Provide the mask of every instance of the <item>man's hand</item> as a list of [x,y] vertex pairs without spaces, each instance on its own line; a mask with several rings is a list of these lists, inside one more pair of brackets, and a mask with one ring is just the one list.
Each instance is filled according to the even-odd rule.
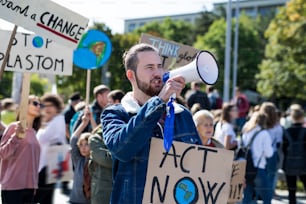
[[169,98],[174,94],[176,94],[178,97],[181,93],[181,92],[185,86],[185,79],[181,76],[176,76],[172,78],[168,79],[164,85],[163,89],[161,91],[158,96],[165,102],[168,102]]

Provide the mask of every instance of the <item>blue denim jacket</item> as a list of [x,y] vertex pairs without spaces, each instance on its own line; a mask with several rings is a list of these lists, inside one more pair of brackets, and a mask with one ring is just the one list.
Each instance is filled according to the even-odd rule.
[[[113,180],[114,184],[111,199],[111,203],[116,204],[138,204],[142,203],[149,155],[151,137],[163,138],[163,129],[159,122],[166,110],[166,105],[159,97],[153,97],[141,107],[137,103],[128,93],[122,100],[122,104],[109,106],[104,111],[101,116],[101,122],[103,129],[103,136],[106,144],[113,156]],[[184,107],[176,105],[181,110],[175,114],[174,135],[174,140],[195,144],[202,144],[192,119],[191,113]]]

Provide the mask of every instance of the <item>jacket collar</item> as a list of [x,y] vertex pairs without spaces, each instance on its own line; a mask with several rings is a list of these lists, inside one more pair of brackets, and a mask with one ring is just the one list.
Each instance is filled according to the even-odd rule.
[[[135,113],[139,112],[139,111],[141,107],[138,103],[133,96],[132,92],[129,92],[122,98],[121,103],[125,110],[129,113],[135,114]],[[175,102],[172,104],[174,105],[174,109],[176,114],[182,112],[184,109],[179,105]]]

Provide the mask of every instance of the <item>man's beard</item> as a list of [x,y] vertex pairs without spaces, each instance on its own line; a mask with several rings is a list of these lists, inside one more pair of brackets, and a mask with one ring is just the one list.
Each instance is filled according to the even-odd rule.
[[152,79],[151,79],[149,84],[140,80],[137,75],[136,77],[136,82],[139,89],[147,95],[152,97],[158,95],[160,92],[162,88],[162,86],[157,88],[155,88],[151,86],[152,82],[152,81],[157,80],[163,80],[159,77],[155,77]]

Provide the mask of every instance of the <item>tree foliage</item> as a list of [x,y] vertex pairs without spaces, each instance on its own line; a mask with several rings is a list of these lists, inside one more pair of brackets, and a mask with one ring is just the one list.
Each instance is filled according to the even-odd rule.
[[[261,60],[263,55],[263,52],[261,46],[259,32],[255,29],[256,25],[256,20],[251,18],[244,14],[242,14],[239,19],[239,34],[238,63],[237,84],[243,89],[247,88],[250,89],[255,89],[256,87],[255,75],[258,71],[257,67]],[[223,90],[224,76],[224,68],[226,29],[226,22],[224,18],[214,21],[205,35],[198,36],[197,40],[194,45],[195,48],[203,50],[208,50],[213,53],[217,60],[219,65],[219,78],[217,82],[216,86],[219,90]],[[235,24],[235,20],[232,20],[232,31],[231,29],[232,36],[234,36],[235,29],[234,28]],[[232,45],[231,53],[231,63],[233,60],[234,50]],[[233,37],[232,38],[232,44],[233,46]]]
[[3,76],[2,74],[2,79],[0,79],[0,99],[3,98],[11,97],[12,87],[13,76],[13,72],[8,71],[4,71]]
[[185,22],[181,20],[173,20],[169,18],[165,18],[162,22],[157,22],[157,21],[145,24],[145,25],[135,30],[134,32],[140,35],[142,33],[146,33],[169,40],[173,41],[187,45],[192,45],[195,39],[194,30],[194,25],[188,22]]
[[291,0],[286,7],[283,7],[269,26],[265,34],[268,40],[268,43],[265,50],[265,58],[260,65],[260,73],[256,76],[258,80],[257,88],[261,94],[267,97],[275,99],[282,99],[287,98],[291,99],[304,100],[306,99],[306,63],[305,59],[306,47],[306,42],[305,38],[306,30],[306,0]]
[[197,19],[196,19],[195,23],[194,34],[195,36],[202,35],[203,35],[208,32],[209,28],[213,22],[221,18],[225,18],[226,16],[226,12],[224,8],[225,7],[217,7],[214,12],[210,11],[205,11],[201,12],[201,17]]

